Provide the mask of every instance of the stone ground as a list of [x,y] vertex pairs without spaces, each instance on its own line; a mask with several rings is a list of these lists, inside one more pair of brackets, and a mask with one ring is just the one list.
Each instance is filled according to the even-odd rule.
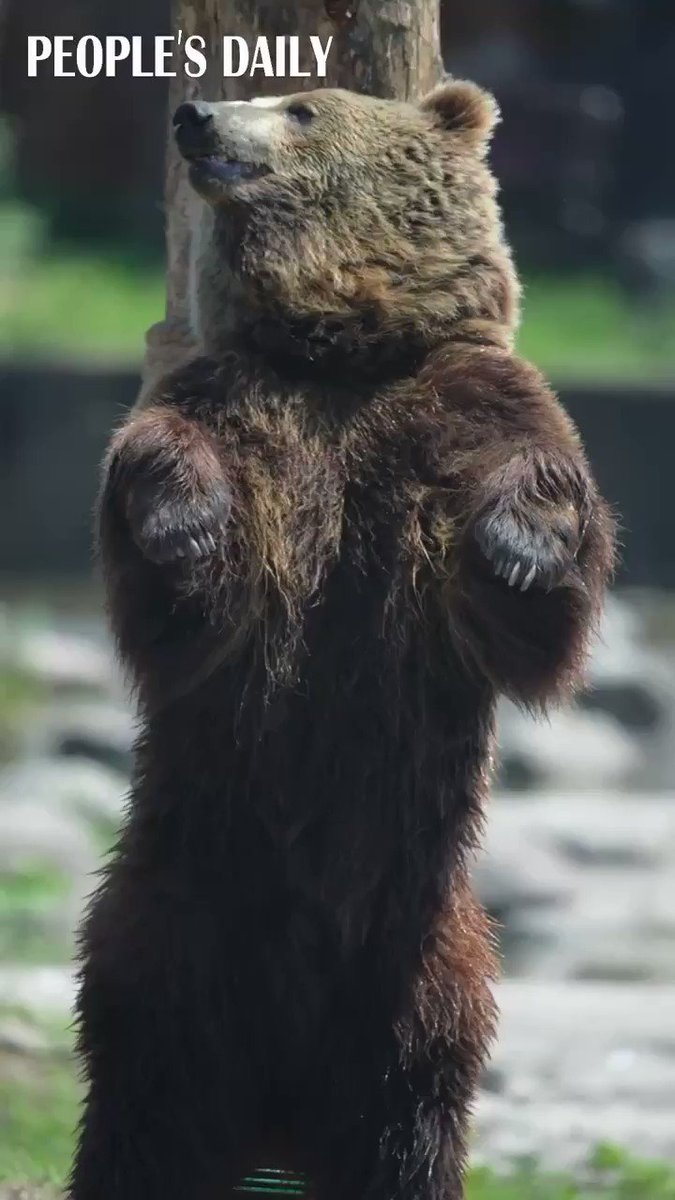
[[523,1156],[533,1156],[555,1169],[582,1166],[598,1143],[616,1143],[639,1156],[675,1161],[675,985],[514,981],[502,982],[497,992],[501,1012],[499,1033],[476,1112],[477,1126],[476,1157],[495,1165],[507,1164]]
[[4,1187],[0,1184],[0,1200],[56,1200],[58,1194],[55,1189],[48,1187],[37,1187],[39,1188],[25,1187],[18,1188],[12,1187]]

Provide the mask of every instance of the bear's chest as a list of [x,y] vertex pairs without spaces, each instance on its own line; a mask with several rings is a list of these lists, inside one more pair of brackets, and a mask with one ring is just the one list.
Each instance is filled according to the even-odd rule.
[[416,483],[399,436],[394,412],[387,408],[387,397],[376,394],[355,395],[340,388],[318,392],[313,388],[282,389],[265,379],[243,379],[217,414],[216,425],[224,474],[232,481],[240,543],[251,567],[276,586],[291,604],[317,597],[330,573],[339,567],[358,580],[375,575],[390,578],[401,568],[407,526],[418,502]]

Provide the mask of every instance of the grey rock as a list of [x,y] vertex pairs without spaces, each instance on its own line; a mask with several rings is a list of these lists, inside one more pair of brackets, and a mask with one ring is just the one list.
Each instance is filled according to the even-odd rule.
[[62,1018],[72,1011],[75,997],[75,972],[70,968],[65,967],[27,966],[29,967],[0,964],[0,1006],[19,1008],[38,1017],[53,1015]]
[[33,625],[23,622],[5,630],[6,635],[2,640],[1,657],[5,664],[55,690],[70,691],[96,691],[104,694],[118,688],[118,674],[115,668],[110,648],[103,640],[99,641],[64,630],[42,625]]
[[38,802],[23,801],[0,803],[0,870],[7,872],[18,872],[26,865],[53,866],[68,876],[84,874],[95,861],[96,850],[93,838],[79,820],[57,803],[48,805]]
[[508,1168],[519,1158],[533,1156],[550,1169],[571,1169],[581,1172],[599,1142],[617,1143],[641,1157],[669,1159],[675,1155],[675,987],[534,983],[509,981],[499,986],[497,996],[501,1011],[499,1031],[491,1066],[505,1082],[499,1091],[483,1088],[476,1110],[475,1159]]
[[549,848],[545,829],[537,828],[536,821],[519,819],[510,802],[494,806],[489,818],[481,852],[472,873],[477,890],[483,904],[494,914],[506,920],[515,911],[525,908],[558,907],[569,902],[574,892],[575,884],[574,872],[567,868],[561,856]]
[[21,764],[5,771],[0,778],[0,874],[19,877],[27,871],[55,872],[62,882],[49,904],[35,908],[18,904],[8,910],[2,917],[11,944],[20,945],[27,937],[45,939],[66,952],[72,941],[86,898],[95,884],[94,873],[101,862],[100,825],[103,819],[111,830],[119,818],[125,782],[122,778],[93,763],[62,760]]
[[[675,802],[670,796],[631,794],[630,800],[594,794],[585,789],[571,795],[556,793],[547,798],[545,822],[549,845],[561,851],[571,862],[592,866],[625,867],[654,866],[675,860]],[[544,812],[537,819],[541,830]]]
[[675,981],[675,804],[668,794],[636,795],[629,800],[589,793],[566,792],[497,797],[489,820],[483,853],[473,875],[481,900],[500,922],[502,950],[508,972],[540,979],[587,979]]
[[28,802],[0,803],[0,873],[10,880],[12,876],[20,877],[27,870],[49,870],[57,873],[63,881],[63,892],[59,892],[44,911],[31,912],[18,905],[3,914],[2,921],[13,942],[21,943],[24,939],[37,933],[65,949],[72,939],[86,896],[93,886],[92,876],[99,859],[99,849],[92,833],[75,815],[57,804],[46,805]]
[[609,596],[599,636],[594,645],[588,674],[589,686],[582,691],[574,707],[554,712],[547,722],[536,721],[505,701],[499,708],[500,781],[504,787],[517,790],[567,787],[624,790],[634,787],[650,790],[660,788],[671,790],[675,776],[675,657],[672,650],[650,645],[647,639],[647,620],[640,604],[614,595]]
[[582,890],[576,905],[558,922],[549,921],[548,936],[540,934],[536,949],[528,959],[528,972],[536,979],[666,982],[675,982],[675,937],[672,930],[666,934],[653,926],[650,916],[650,885],[646,876],[636,881],[636,886],[628,888],[618,873],[613,882],[604,881],[602,886]]
[[18,763],[0,773],[0,821],[3,809],[11,804],[19,806],[28,804],[58,813],[78,814],[85,818],[97,818],[117,822],[122,811],[128,786],[128,779],[119,772],[94,762],[76,758],[42,758]]
[[127,776],[131,769],[131,757],[135,731],[134,717],[129,706],[117,703],[101,701],[87,704],[73,702],[50,706],[31,722],[24,734],[21,750],[27,758],[41,758],[64,757],[90,760]]
[[3,1051],[15,1054],[35,1056],[50,1050],[49,1043],[43,1032],[34,1025],[17,1017],[0,1016],[0,1055]]
[[641,761],[639,744],[620,727],[616,721],[602,713],[584,713],[575,709],[556,710],[546,719],[536,719],[507,702],[500,705],[498,729],[501,786],[544,790],[552,788],[596,788],[601,790],[626,786],[639,769]]
[[672,789],[675,772],[675,666],[671,644],[669,651],[649,644],[647,637],[647,614],[636,600],[630,603],[612,594],[605,610],[600,636],[594,648],[590,673],[590,688],[579,698],[584,711],[603,712],[617,721],[627,737],[637,739],[640,749],[640,769],[635,776],[635,784],[647,789],[658,788]]

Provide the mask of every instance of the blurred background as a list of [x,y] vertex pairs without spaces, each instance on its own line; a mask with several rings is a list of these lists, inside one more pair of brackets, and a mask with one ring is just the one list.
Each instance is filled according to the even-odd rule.
[[[505,970],[502,1035],[480,1099],[477,1156],[496,1163],[535,1154],[555,1166],[580,1166],[598,1142],[613,1142],[658,1158],[675,1158],[675,546],[672,530],[675,411],[675,8],[671,0],[447,0],[442,6],[442,47],[447,70],[476,79],[496,92],[504,117],[493,150],[507,222],[526,286],[520,350],[549,373],[582,432],[603,490],[621,515],[622,563],[585,691],[575,707],[538,724],[505,704],[501,713],[498,781],[476,885],[498,925]],[[90,516],[100,458],[111,427],[135,397],[145,329],[163,315],[163,214],[161,204],[167,82],[144,79],[25,79],[25,37],[31,33],[158,35],[169,31],[169,0],[0,0],[0,1021],[0,1180],[59,1162],[72,1096],[62,1078],[17,1108],[17,1081],[50,1078],[55,1036],[71,998],[72,927],[123,809],[134,720],[112,661],[91,554]]]

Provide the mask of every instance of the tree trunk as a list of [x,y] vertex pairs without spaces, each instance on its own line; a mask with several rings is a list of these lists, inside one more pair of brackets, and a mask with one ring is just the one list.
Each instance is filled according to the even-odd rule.
[[[208,71],[200,80],[191,80],[182,73],[181,64],[170,94],[170,112],[185,98],[246,99],[252,95],[289,93],[318,86],[337,86],[384,97],[409,99],[428,91],[440,78],[442,67],[439,46],[439,0],[298,0],[290,4],[280,0],[174,0],[174,34],[182,32],[183,40],[194,33],[205,38]],[[196,203],[185,178],[185,170],[169,137],[166,191],[168,273],[166,319],[148,332],[142,396],[147,393],[159,376],[194,351],[187,323],[187,284],[192,204]],[[280,35],[300,37],[302,69],[315,68],[314,60],[309,58],[309,35],[318,35],[324,43],[333,36],[325,80],[263,77],[223,79],[221,47],[223,34],[244,36],[250,45],[259,34],[271,39]]]

